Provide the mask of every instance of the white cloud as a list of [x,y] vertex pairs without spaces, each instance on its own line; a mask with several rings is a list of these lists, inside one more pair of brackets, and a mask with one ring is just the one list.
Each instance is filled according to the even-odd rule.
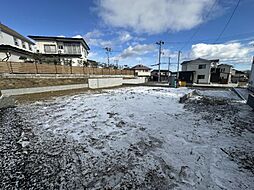
[[138,56],[147,54],[155,51],[156,50],[156,46],[152,44],[139,44],[135,46],[129,46],[128,48],[124,49],[122,53],[121,52],[120,57],[124,59],[125,58]]
[[93,38],[98,38],[104,35],[102,32],[96,29],[92,31],[85,34],[84,37],[88,39]]
[[89,52],[88,57],[90,59],[97,59],[98,55],[98,53],[96,52]]
[[124,43],[129,41],[133,39],[133,38],[130,33],[126,32],[121,32],[119,36],[119,39],[121,43]]
[[215,0],[158,0],[98,0],[97,4],[100,17],[102,18],[105,23],[115,27],[130,28],[139,33],[144,33],[155,34],[168,31],[177,31],[190,29],[204,22],[204,18],[207,13],[208,9],[212,6]]
[[74,36],[72,37],[74,38],[84,38],[80,35],[76,35]]
[[[113,40],[105,40],[100,37],[104,36],[104,35],[101,31],[97,30],[94,30],[90,32],[89,32],[84,35],[83,36],[86,41],[89,45],[90,46],[96,46],[104,48],[105,47],[110,46],[110,47],[114,45],[112,41]],[[79,34],[78,36],[80,36]]]
[[190,54],[191,58],[200,58],[198,57],[209,59],[220,59],[220,62],[233,63],[231,64],[238,63],[249,63],[251,59],[251,52],[253,52],[254,51],[253,47],[244,45],[245,44],[237,43],[216,44],[207,44],[202,43],[198,44],[192,45],[191,53]]

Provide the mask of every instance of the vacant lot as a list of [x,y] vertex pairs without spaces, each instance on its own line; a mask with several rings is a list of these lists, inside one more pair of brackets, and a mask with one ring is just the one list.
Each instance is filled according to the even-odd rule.
[[50,100],[21,105],[14,109],[8,109],[0,111],[0,189],[156,189],[253,189],[254,173],[253,169],[254,157],[254,127],[254,112],[229,91],[199,91],[197,95],[184,104],[178,104],[179,97],[192,90],[185,88],[176,89],[143,87],[108,90],[99,93],[85,94],[61,97]]

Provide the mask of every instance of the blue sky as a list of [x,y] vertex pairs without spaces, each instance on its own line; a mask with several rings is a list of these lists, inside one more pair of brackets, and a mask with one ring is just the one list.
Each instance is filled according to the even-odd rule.
[[[216,39],[228,20],[238,0],[181,0],[181,1],[169,0],[88,0],[1,0],[0,22],[14,29],[24,35],[69,36],[67,37],[82,36],[87,41],[91,49],[89,58],[102,62],[106,62],[106,58],[105,47],[111,47],[113,51],[112,50],[110,62],[113,63],[118,61],[120,65],[134,65],[140,63],[150,66],[158,62],[158,47],[154,43],[160,40],[165,41],[163,48],[162,62],[166,64],[162,68],[167,68],[168,57],[171,57],[171,69],[176,70],[177,55],[177,51],[182,49],[181,60],[192,59],[199,57],[210,59],[215,59],[219,58],[221,62],[231,64],[238,69],[250,69],[252,57],[254,54],[254,26],[253,22],[254,14],[254,0],[241,0],[239,6],[227,28],[220,39],[217,42]],[[195,33],[194,39],[189,38]]]

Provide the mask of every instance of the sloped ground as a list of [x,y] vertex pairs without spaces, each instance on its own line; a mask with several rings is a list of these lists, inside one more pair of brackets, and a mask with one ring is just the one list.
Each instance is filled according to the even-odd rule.
[[86,78],[55,78],[49,79],[51,78],[1,78],[0,81],[0,90],[7,89],[27,88],[37,87],[56,86],[63,85],[80,84],[84,84],[88,83],[88,79]]
[[33,104],[23,105],[13,109],[2,110],[0,114],[0,189],[7,189],[160,189],[254,189],[253,178],[253,132],[254,114],[249,107],[235,100],[231,100],[227,98],[198,96],[192,99],[184,105],[178,103],[179,97],[190,90],[184,88],[176,89],[143,87],[109,90],[99,93],[60,97],[53,100],[37,102]]

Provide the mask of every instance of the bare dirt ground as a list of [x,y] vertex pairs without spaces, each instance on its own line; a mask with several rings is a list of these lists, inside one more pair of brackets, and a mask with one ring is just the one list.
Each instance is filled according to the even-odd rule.
[[16,108],[1,110],[0,115],[0,189],[253,189],[253,158],[254,154],[253,141],[253,132],[254,114],[248,106],[234,99],[203,96],[197,96],[191,99],[183,105],[178,103],[179,97],[190,90],[186,89],[171,89],[143,87],[108,90],[93,94],[85,94],[62,97],[44,101],[21,105]]

